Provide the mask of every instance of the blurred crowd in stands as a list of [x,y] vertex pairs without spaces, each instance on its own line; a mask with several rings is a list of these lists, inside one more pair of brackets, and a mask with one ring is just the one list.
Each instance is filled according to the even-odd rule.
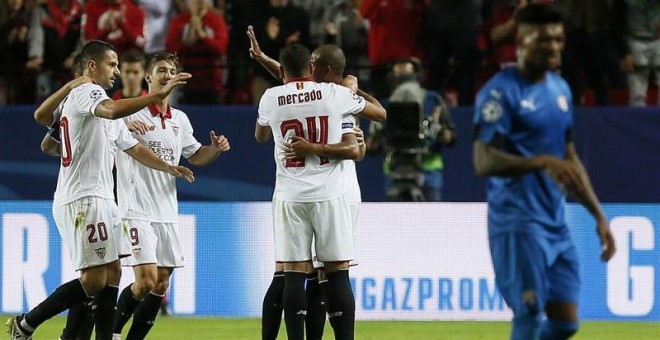
[[[70,79],[73,58],[85,41],[95,39],[105,40],[115,45],[121,57],[128,52],[129,60],[144,60],[134,55],[165,51],[178,53],[182,69],[193,74],[194,78],[179,95],[177,102],[183,104],[256,104],[265,89],[277,81],[248,57],[249,43],[245,33],[248,25],[254,26],[263,51],[276,59],[281,47],[293,43],[301,43],[312,49],[319,45],[330,43],[340,45],[347,57],[347,73],[358,76],[361,87],[384,99],[391,91],[391,64],[406,58],[417,57],[425,66],[424,86],[443,94],[449,105],[470,106],[479,87],[499,69],[516,62],[515,37],[516,33],[515,12],[532,0],[88,0],[0,0],[0,105],[33,104],[42,100]],[[660,67],[660,0],[536,0],[561,8],[565,18],[566,42],[561,72],[572,87],[576,105],[657,105],[658,78],[654,71]]]

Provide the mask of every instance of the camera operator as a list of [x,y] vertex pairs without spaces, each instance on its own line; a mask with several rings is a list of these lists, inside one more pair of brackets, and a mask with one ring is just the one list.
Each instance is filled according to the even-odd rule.
[[[408,200],[417,201],[441,201],[443,180],[442,174],[444,166],[442,151],[444,147],[451,146],[456,138],[455,130],[451,115],[442,98],[437,92],[425,89],[420,84],[423,72],[421,62],[415,58],[398,61],[392,65],[391,78],[393,91],[387,102],[390,115],[397,113],[389,110],[396,103],[416,103],[421,112],[420,117],[419,127],[407,132],[411,137],[419,136],[419,147],[402,146],[397,143],[395,139],[391,137],[391,133],[395,127],[371,123],[370,129],[370,137],[367,142],[368,150],[372,152],[384,152],[386,156],[384,166],[384,170],[386,177],[386,190],[389,200],[404,201]],[[405,114],[415,114],[410,111]]]

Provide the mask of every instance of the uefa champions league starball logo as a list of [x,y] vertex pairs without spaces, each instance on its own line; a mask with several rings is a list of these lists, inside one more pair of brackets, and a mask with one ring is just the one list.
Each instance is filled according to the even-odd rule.
[[499,102],[492,100],[488,100],[483,106],[481,112],[482,117],[485,122],[490,123],[495,122],[501,118],[502,114],[502,108]]

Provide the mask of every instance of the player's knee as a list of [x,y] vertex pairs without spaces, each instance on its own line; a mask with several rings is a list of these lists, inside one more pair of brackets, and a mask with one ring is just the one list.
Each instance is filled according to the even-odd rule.
[[555,320],[549,319],[544,322],[543,327],[540,338],[543,340],[561,340],[568,339],[578,332],[579,327],[579,323],[573,321]]
[[156,286],[157,281],[153,278],[149,277],[142,277],[134,283],[133,288],[133,293],[140,299],[153,290]]
[[165,295],[169,287],[169,277],[166,278],[166,279],[159,277],[159,279],[155,286],[152,290],[152,292],[158,295]]

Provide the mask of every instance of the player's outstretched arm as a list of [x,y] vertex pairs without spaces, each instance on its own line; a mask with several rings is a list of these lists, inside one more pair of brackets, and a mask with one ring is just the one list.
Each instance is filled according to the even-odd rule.
[[134,98],[124,99],[114,101],[109,99],[102,102],[96,107],[94,114],[98,117],[114,120],[128,116],[151,104],[155,104],[162,101],[178,86],[185,84],[192,76],[188,73],[179,73],[168,82],[168,84],[159,91],[151,93],[147,95]]
[[580,187],[573,188],[569,191],[580,203],[586,207],[597,222],[597,232],[600,238],[602,248],[601,259],[604,261],[609,261],[615,253],[616,249],[614,239],[609,227],[609,222],[603,211],[599,201],[591,183],[587,172],[577,153],[573,142],[568,142],[566,148],[567,160],[575,165],[578,171],[582,184]]
[[91,82],[91,79],[85,76],[80,76],[70,81],[54,93],[41,103],[34,113],[34,119],[40,124],[49,127],[53,124],[55,120],[54,113],[63,100],[68,96],[71,90],[85,83]]
[[187,159],[192,165],[197,166],[203,166],[208,165],[212,163],[219,157],[221,153],[226,152],[230,150],[230,146],[228,140],[224,135],[216,136],[215,131],[210,131],[211,144],[207,146],[203,146],[194,154]]
[[362,90],[358,89],[357,94],[363,97],[367,102],[364,109],[360,114],[361,116],[373,121],[380,122],[384,121],[386,118],[386,111],[384,107],[380,103],[377,99]]
[[250,57],[260,63],[271,75],[277,79],[281,80],[280,67],[280,63],[268,56],[261,50],[255,35],[254,30],[252,25],[248,26],[247,35],[250,41],[250,50],[249,48]]
[[355,134],[351,133],[346,133],[342,135],[342,141],[339,143],[329,144],[311,143],[302,137],[296,136],[293,137],[291,143],[284,143],[284,148],[285,156],[290,159],[308,156],[311,155],[323,156],[334,159],[344,159],[357,160],[360,156],[360,151]]
[[139,143],[134,146],[124,151],[130,156],[144,165],[153,169],[169,173],[169,174],[178,178],[184,177],[183,178],[190,183],[194,182],[194,176],[191,170],[182,166],[172,166],[164,161],[146,147]]

